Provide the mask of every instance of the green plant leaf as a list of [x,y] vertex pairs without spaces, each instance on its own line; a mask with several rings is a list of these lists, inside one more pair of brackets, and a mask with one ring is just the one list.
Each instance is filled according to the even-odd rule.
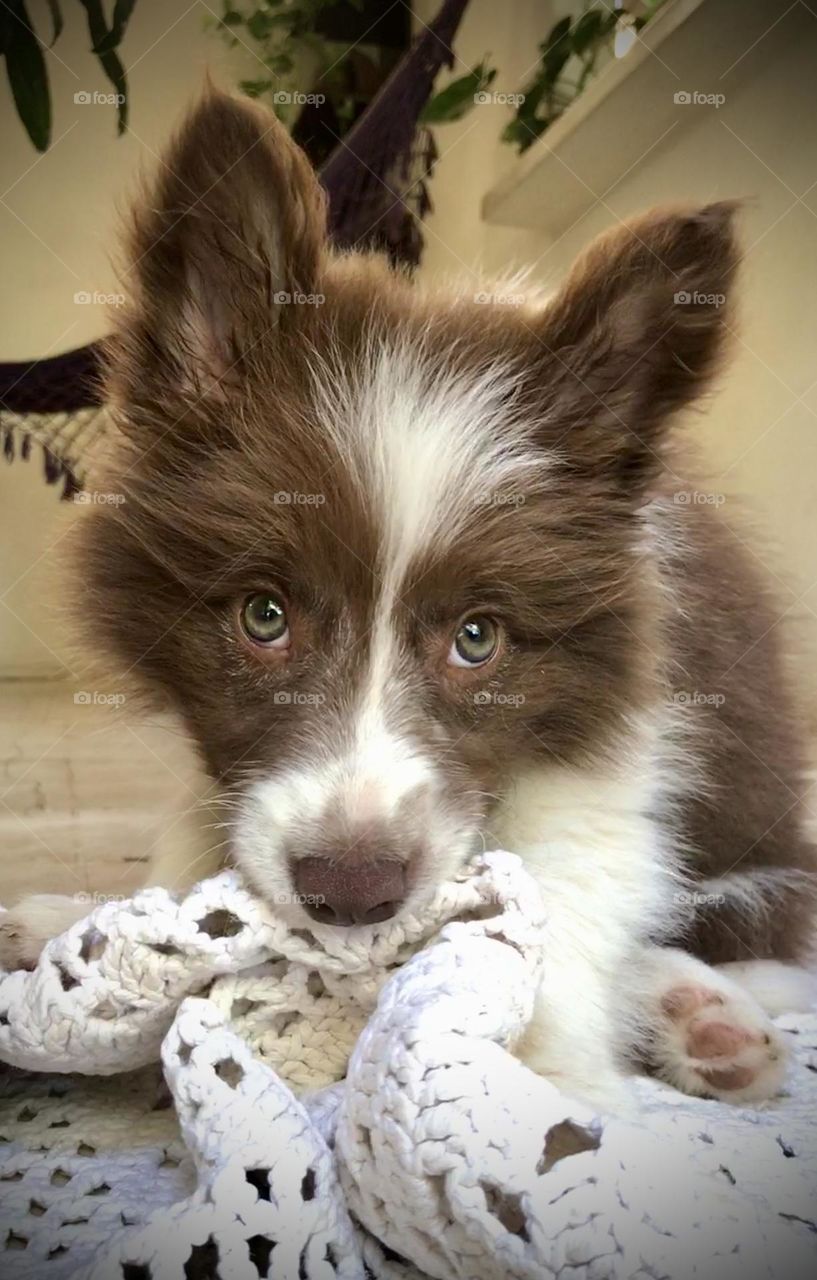
[[551,91],[551,86],[548,78],[544,72],[540,72],[524,89],[524,100],[519,106],[516,113],[518,117],[523,118],[534,117],[544,96]]
[[280,13],[272,13],[258,9],[246,19],[246,27],[252,37],[261,43],[268,39],[273,32],[278,28],[295,25],[299,16],[293,9]]
[[539,46],[542,54],[542,63],[545,73],[550,84],[555,82],[571,55],[572,50],[571,39],[571,32],[572,20],[569,16],[564,18],[555,24],[546,40]]
[[52,36],[48,47],[53,47],[62,31],[64,23],[58,0],[47,0],[47,2],[52,21]]
[[101,41],[94,47],[93,52],[100,55],[110,52],[117,48],[120,43],[137,0],[116,0],[113,13],[111,29]]
[[100,52],[106,38],[109,34],[101,0],[79,0],[86,11],[92,51],[96,53],[100,64],[108,79],[115,89],[119,99],[117,105],[118,133],[121,137],[127,126],[128,106],[126,73],[120,60],[115,51]]
[[295,64],[293,58],[288,54],[284,52],[277,52],[266,59],[266,64],[275,75],[285,75],[291,72],[294,68]]
[[41,45],[32,27],[24,0],[16,0],[12,10],[15,20],[10,20],[6,28],[5,51],[8,81],[18,114],[32,143],[38,151],[43,152],[49,147],[51,131],[51,101],[49,84]]
[[272,88],[274,82],[269,79],[261,79],[257,80],[244,80],[239,82],[239,87],[242,93],[251,98],[257,98]]
[[[595,9],[588,9],[576,21],[571,33],[571,42],[573,52],[580,56],[598,39],[602,31],[602,25],[603,15],[601,10]],[[617,15],[613,15],[615,23]]]
[[239,26],[244,23],[244,16],[240,11],[226,8],[220,20],[221,25],[226,27]]
[[118,134],[121,136],[127,128],[128,110],[128,99],[127,82],[125,70],[117,54],[113,51],[100,55],[99,60],[102,67],[119,96],[117,107]]
[[475,96],[492,83],[497,73],[495,69],[489,69],[484,61],[475,68],[452,82],[430,99],[420,117],[422,124],[437,124],[461,119],[475,104]]
[[502,140],[516,145],[520,154],[527,150],[550,125],[555,117],[547,116],[532,119],[527,121],[516,118],[508,123],[501,135]]

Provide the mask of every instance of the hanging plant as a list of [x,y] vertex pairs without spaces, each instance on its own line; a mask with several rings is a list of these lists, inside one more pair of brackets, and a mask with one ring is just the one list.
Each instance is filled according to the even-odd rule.
[[[578,14],[560,19],[539,46],[539,59],[533,75],[519,94],[502,95],[515,109],[514,116],[501,133],[502,141],[513,144],[521,154],[546,131],[581,94],[605,57],[614,53],[622,57],[636,40],[639,32],[661,6],[665,0],[633,0],[614,9],[600,0],[589,4]],[[440,89],[429,102],[423,118],[426,123],[444,123],[461,119],[471,110],[495,79],[497,70],[489,67],[487,55],[478,66]]]
[[[52,126],[52,103],[46,62],[43,50],[55,46],[65,26],[60,0],[47,0],[51,26],[48,44],[44,44],[32,23],[25,0],[1,0],[0,5],[0,53],[5,59],[7,77],[17,113],[34,147],[43,153],[50,145]],[[117,51],[137,0],[116,0],[109,26],[100,0],[77,0],[85,12],[92,52],[115,91],[119,135],[125,131],[127,124],[127,83],[125,70]]]
[[524,152],[545,132],[584,91],[589,81],[599,68],[600,60],[615,53],[619,56],[634,43],[638,33],[660,7],[664,0],[636,0],[613,10],[605,3],[589,5],[578,17],[565,17],[556,23],[539,47],[540,55],[539,63],[530,81],[524,86],[513,118],[503,131],[502,140],[516,146],[519,153]]

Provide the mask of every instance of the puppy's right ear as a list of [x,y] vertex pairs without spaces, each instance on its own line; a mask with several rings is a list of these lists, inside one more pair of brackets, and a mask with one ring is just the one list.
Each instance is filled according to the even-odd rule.
[[239,378],[250,355],[300,308],[285,305],[292,294],[315,292],[325,245],[326,223],[323,194],[310,163],[273,114],[209,88],[164,154],[158,175],[146,199],[135,209],[125,284],[128,300],[113,350],[111,393],[132,407],[180,391],[188,396],[218,396],[229,378]]

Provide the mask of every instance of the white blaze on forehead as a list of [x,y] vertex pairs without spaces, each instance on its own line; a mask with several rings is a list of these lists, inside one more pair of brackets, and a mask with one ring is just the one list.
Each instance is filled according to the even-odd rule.
[[532,426],[520,412],[521,372],[500,362],[472,370],[448,368],[416,339],[381,341],[371,337],[361,369],[344,369],[342,355],[315,363],[314,396],[319,428],[329,435],[348,471],[357,481],[381,528],[381,563],[377,568],[386,591],[396,594],[412,562],[425,551],[444,551],[479,506],[541,484],[548,468],[548,455],[534,445]]

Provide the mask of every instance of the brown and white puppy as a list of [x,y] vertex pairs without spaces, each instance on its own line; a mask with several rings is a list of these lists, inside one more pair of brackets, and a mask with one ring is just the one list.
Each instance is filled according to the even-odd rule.
[[[532,1065],[577,1093],[608,1098],[636,1050],[681,1089],[736,1100],[767,1097],[780,1085],[783,1054],[778,1036],[748,988],[763,986],[770,1009],[802,1000],[814,913],[815,858],[802,830],[800,749],[765,588],[711,505],[673,500],[691,485],[672,434],[674,416],[704,391],[721,357],[738,256],[729,205],[652,213],[597,240],[547,306],[492,307],[463,294],[424,291],[371,256],[333,256],[326,243],[323,196],[305,160],[272,117],[211,92],[188,119],[133,221],[129,279],[133,295],[112,346],[108,386],[116,429],[96,487],[125,494],[123,505],[88,505],[77,548],[91,640],[181,717],[227,810],[230,859],[292,922],[370,923],[410,908],[476,849],[498,845],[521,854],[540,883],[550,912],[546,975],[535,1026],[521,1052]],[[171,850],[153,876],[175,889],[213,869],[212,837]],[[5,930],[39,947],[36,903],[19,908]]]

